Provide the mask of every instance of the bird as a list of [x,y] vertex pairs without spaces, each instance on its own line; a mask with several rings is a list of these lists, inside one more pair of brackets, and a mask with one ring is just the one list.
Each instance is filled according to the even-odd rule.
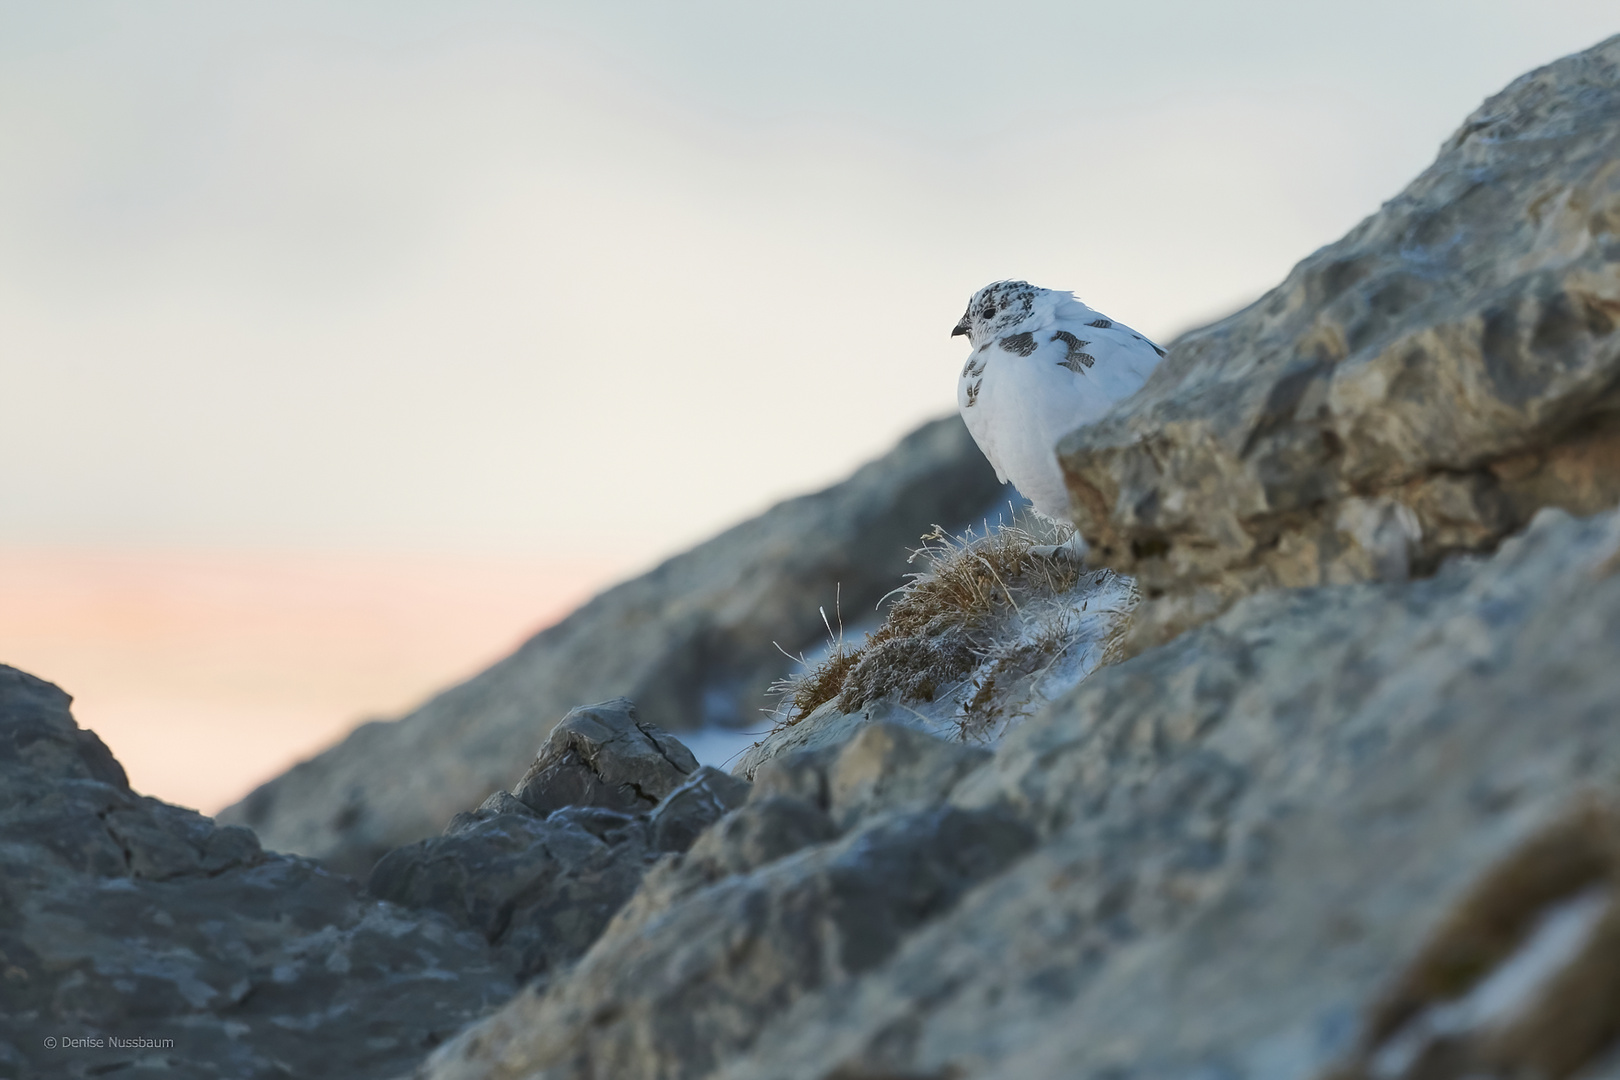
[[1003,483],[1011,482],[1041,516],[1063,523],[1070,522],[1068,491],[1056,457],[1055,446],[1064,435],[1101,417],[1112,405],[1139,390],[1166,352],[1139,333],[1086,305],[1073,293],[1043,288],[1015,279],[989,284],[976,292],[950,336],[966,336],[972,348],[958,382],[958,408],[969,431]]

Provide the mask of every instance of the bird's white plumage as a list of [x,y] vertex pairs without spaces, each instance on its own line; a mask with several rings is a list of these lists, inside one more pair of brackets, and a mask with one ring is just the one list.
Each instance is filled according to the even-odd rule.
[[1068,494],[1055,454],[1056,443],[1072,430],[1097,419],[1115,403],[1140,389],[1164,352],[1137,332],[1091,309],[1072,294],[1036,287],[1020,281],[1001,281],[976,292],[952,335],[967,335],[973,348],[959,378],[958,405],[967,427],[1003,482],[1011,482],[1043,515],[1062,520],[1068,519]]

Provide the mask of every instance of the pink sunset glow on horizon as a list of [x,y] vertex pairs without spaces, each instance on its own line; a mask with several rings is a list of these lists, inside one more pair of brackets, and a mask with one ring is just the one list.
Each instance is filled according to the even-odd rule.
[[1250,302],[1425,169],[1461,118],[1519,74],[1613,32],[1613,0],[1476,1],[1468,6],[1369,0],[1361,5],[1029,3],[998,21],[1084,48],[1082,64],[989,46],[977,6],[928,4],[317,3],[0,4],[0,604],[0,659],[60,685],[125,766],[136,789],[211,813],[372,717],[391,717],[486,666],[615,578],[852,471],[928,419],[954,412],[961,349],[948,333],[976,288],[1007,277],[1067,290],[1161,342]]
[[627,561],[606,556],[553,558],[155,550],[0,548],[0,661],[55,683],[74,696],[73,712],[81,726],[96,731],[123,764],[136,791],[213,814],[292,765],[340,739],[361,721],[398,716],[431,694],[480,671],[625,572]]

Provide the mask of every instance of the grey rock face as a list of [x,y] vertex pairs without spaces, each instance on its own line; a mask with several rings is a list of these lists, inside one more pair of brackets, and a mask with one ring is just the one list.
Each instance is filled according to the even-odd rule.
[[827,774],[828,807],[835,821],[845,828],[857,820],[892,808],[939,803],[962,777],[992,756],[988,751],[942,740],[907,726],[890,723],[877,723],[862,729],[838,755]]
[[702,832],[728,812],[744,804],[750,797],[751,784],[708,766],[701,766],[683,786],[670,794],[651,814],[648,822],[653,844],[658,850],[672,852],[685,851]]
[[618,938],[632,934],[683,899],[729,876],[745,874],[811,846],[836,840],[839,830],[823,810],[800,799],[781,796],[755,798],[702,834],[685,855],[662,860],[652,868],[631,900],[614,918],[610,932]]
[[583,953],[637,886],[656,852],[649,850],[644,822],[614,811],[597,809],[586,814],[560,810],[544,820],[534,813],[506,813],[460,823],[444,836],[394,849],[377,862],[366,887],[373,896],[410,908],[437,911],[482,936],[520,979],[551,971]]
[[785,741],[766,742],[740,764],[738,770],[752,769],[755,799],[781,795],[796,798],[829,812],[842,829],[870,815],[898,807],[934,805],[943,801],[954,784],[991,755],[989,751],[940,738],[893,718],[906,713],[873,707],[860,713],[839,714],[829,709],[825,725],[810,717],[800,724],[821,737],[808,747],[787,749]]
[[[364,898],[356,884],[303,859],[264,854],[252,834],[130,792],[122,768],[94,734],[76,727],[65,692],[14,669],[0,668],[0,1074],[23,1077],[74,1077],[148,1071],[195,1077],[390,1076],[408,1068],[431,1046],[515,990],[482,941],[435,915],[423,916]],[[100,1047],[48,1047],[46,1039],[102,1039]],[[105,1043],[111,1037],[150,1042],[123,1048]]]
[[[744,752],[732,768],[733,774],[750,779],[760,779],[765,766],[791,757],[801,762],[810,760],[802,755],[819,754],[828,762],[864,728],[873,722],[910,723],[920,726],[922,722],[912,712],[887,698],[867,703],[859,711],[847,713],[841,711],[836,700],[825,703],[796,724],[773,731]],[[785,777],[771,783],[786,783]]]
[[[1577,870],[1540,891],[1503,889],[1503,874],[1590,801],[1620,797],[1620,671],[1612,661],[1620,642],[1620,517],[1580,521],[1550,511],[1487,563],[1458,562],[1428,581],[1269,593],[1247,599],[1207,626],[1092,677],[1066,701],[1014,732],[992,760],[953,789],[953,803],[1008,809],[1042,833],[1039,849],[908,940],[884,967],[838,992],[813,995],[779,1018],[723,1075],[729,1078],[870,1075],[1069,1077],[1117,1074],[1174,1077],[1214,1070],[1237,1077],[1309,1077],[1374,1059],[1425,1001],[1462,999],[1514,953],[1514,932],[1608,873]],[[1506,943],[1451,970],[1424,958],[1465,936],[1447,928],[1449,914],[1479,909],[1481,893],[1506,914]],[[1422,979],[1421,972],[1450,970],[1450,980]]]
[[454,814],[513,784],[512,763],[529,760],[556,720],[577,704],[625,694],[669,731],[750,721],[768,685],[790,666],[773,642],[792,652],[816,647],[825,633],[816,610],[840,593],[845,612],[867,611],[905,575],[907,551],[935,523],[954,529],[977,519],[1002,490],[958,418],[927,424],[893,451],[825,492],[790,500],[635,579],[610,589],[479,676],[438,696],[399,722],[366,724],[339,745],[268,783],[220,815],[220,821],[250,826],[272,848],[314,856],[341,870],[364,875],[387,849],[439,833]]
[[715,773],[714,777],[728,780],[742,809],[729,804],[725,815],[710,814],[713,827],[701,832],[685,857],[665,860],[653,868],[629,905],[614,919],[613,934],[625,935],[689,895],[729,876],[742,875],[811,846],[827,843],[865,820],[893,810],[925,810],[943,805],[951,788],[990,753],[954,744],[896,724],[880,721],[860,730],[841,750],[803,750],[770,760],[760,767],[753,785]]
[[558,724],[514,793],[498,792],[473,812],[456,815],[443,836],[395,848],[378,861],[367,884],[371,895],[410,908],[435,910],[482,936],[521,979],[547,974],[582,955],[634,891],[659,854],[685,851],[706,827],[748,799],[750,784],[696,763],[689,750],[674,737],[637,718],[635,705],[625,698],[576,709]]
[[[524,1059],[523,1069],[557,1068],[560,1075],[697,1075],[749,1041],[775,1010],[815,987],[847,981],[884,959],[912,929],[948,909],[966,888],[1018,858],[1033,841],[1033,830],[994,808],[964,812],[944,805],[946,792],[989,753],[952,744],[898,725],[880,723],[860,731],[838,754],[806,750],[766,765],[758,787],[704,766],[648,816],[646,835],[665,853],[577,967],[558,974],[556,995],[536,988],[522,998],[536,1012],[508,1011],[519,1028],[526,1055],[538,1039],[545,1062]],[[483,851],[469,851],[455,881],[502,884],[498,861]],[[441,1069],[481,1069],[489,1035],[479,1032],[466,1046],[442,1056]],[[390,852],[373,876],[373,888],[400,865],[439,841]],[[510,819],[536,833],[568,811],[559,811],[544,823],[519,813]],[[466,851],[468,832],[443,841]],[[646,850],[626,843],[619,850],[632,859]],[[495,817],[469,827],[488,831],[504,818]]]
[[[998,811],[934,810],[879,816],[836,843],[813,846],[742,876],[731,876],[682,896],[662,912],[631,912],[616,922],[568,974],[546,989],[527,989],[512,1005],[433,1056],[431,1076],[699,1077],[753,1042],[768,1019],[817,987],[845,985],[884,962],[908,932],[951,907],[969,887],[1018,859],[1034,838],[1030,830]],[[786,834],[796,827],[807,838],[822,833],[807,814],[794,826],[762,806],[753,820],[775,818],[765,830],[779,838],[763,847],[791,847]],[[735,834],[715,847],[747,845]]]
[[632,813],[651,809],[699,767],[690,751],[656,726],[638,720],[635,705],[627,698],[618,699],[572,710],[552,731],[534,762],[513,790],[512,795],[542,815],[565,806],[597,806]]
[[1097,558],[1139,579],[1151,602],[1137,612],[1133,649],[1167,639],[1256,589],[1398,578],[1429,571],[1450,551],[1488,549],[1545,505],[1591,514],[1620,497],[1620,44],[1620,37],[1523,77],[1479,108],[1415,182],[1345,237],[1304,260],[1282,284],[1240,314],[1179,340],[1143,392],[1059,445],[1075,515]]
[[1620,37],[1519,81],[1479,112],[1412,188],[1249,311],[1177,345],[1157,380],[1113,418],[1063,444],[1078,513],[1111,562],[1140,571],[1151,603],[1137,656],[1091,675],[975,762],[924,743],[884,701],[803,721],[743,760],[754,792],[680,856],[661,861],[579,964],[441,1047],[418,1072],[423,1077],[714,1077],[724,1080],[1164,1078],[1397,1080],[1614,1075],[1620,1022],[1620,517],[1613,454],[1620,322]]

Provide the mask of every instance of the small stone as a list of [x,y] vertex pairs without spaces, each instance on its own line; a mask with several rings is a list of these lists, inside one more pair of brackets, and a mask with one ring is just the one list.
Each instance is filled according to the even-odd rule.
[[634,703],[623,698],[574,709],[554,728],[537,757],[512,792],[515,797],[542,815],[565,806],[596,806],[628,812],[651,810],[659,801],[682,784],[699,765],[688,749],[660,728],[638,718]]

